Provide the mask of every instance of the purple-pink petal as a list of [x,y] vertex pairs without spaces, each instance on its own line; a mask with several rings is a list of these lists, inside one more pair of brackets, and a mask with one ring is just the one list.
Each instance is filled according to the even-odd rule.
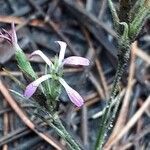
[[57,42],[60,46],[59,58],[58,62],[59,60],[59,65],[61,65],[65,55],[65,52],[67,44],[65,42],[61,41],[54,41]]
[[90,63],[91,62],[87,59],[83,57],[74,56],[70,56],[72,57],[69,57],[65,59],[64,58],[63,64],[66,65],[77,65],[88,66]]
[[59,78],[59,82],[62,84],[66,91],[70,99],[77,107],[81,107],[84,103],[84,100],[83,99],[78,92],[73,89],[61,78]]
[[14,21],[11,25],[12,29],[11,33],[12,33],[11,37],[12,41],[12,44],[15,46],[17,43],[17,37],[15,28]]
[[52,77],[50,76],[52,75],[46,74],[48,75],[44,75],[39,78],[36,80],[30,83],[26,88],[24,94],[25,97],[30,98],[35,92],[38,86],[44,81]]
[[7,40],[7,42],[13,45],[13,46],[18,48],[17,39],[16,30],[15,32],[15,27],[14,23],[11,24],[12,30],[10,31],[8,31],[4,29],[2,29],[3,33],[1,31],[0,34],[0,38],[2,38],[6,40]]
[[52,63],[48,57],[40,50],[38,50],[34,51],[33,53],[30,53],[32,54],[28,57],[31,58],[36,55],[40,56],[46,63],[50,68],[52,64]]
[[0,38],[2,38],[6,40],[11,44],[11,39],[7,37],[7,36],[2,34],[1,32],[0,34]]
[[24,95],[26,98],[30,98],[35,92],[38,86],[33,85],[33,83],[32,83],[28,85],[25,90]]

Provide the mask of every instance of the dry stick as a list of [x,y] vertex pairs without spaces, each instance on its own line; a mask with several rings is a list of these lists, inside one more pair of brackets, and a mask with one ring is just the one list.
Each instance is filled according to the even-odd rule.
[[[7,112],[5,112],[4,115],[4,135],[5,137],[8,133],[9,127],[8,123],[9,125],[9,117]],[[8,150],[8,146],[6,143],[4,146],[3,144],[2,150]],[[4,101],[4,107],[7,107],[7,103],[8,102]]]
[[[77,12],[76,14],[82,15],[81,16],[82,19],[83,17],[83,21],[86,21],[91,24],[96,24],[94,25],[102,28],[107,32],[112,35],[112,36],[117,37],[116,31],[115,33],[111,28],[108,28],[105,23],[99,21],[95,16],[90,13],[88,13],[85,11],[86,10],[80,7],[72,1],[66,0],[58,0],[65,5],[65,6],[71,10],[73,10],[69,12],[73,13],[71,12],[75,11],[74,12],[76,11]],[[79,17],[80,19],[80,16],[78,16]]]
[[[87,111],[88,107],[87,106],[89,105],[85,104],[83,107],[82,112],[82,123],[83,121],[81,128],[82,126],[82,136],[84,145],[86,149],[89,149],[89,145],[88,142],[89,144],[88,140],[89,142],[88,135],[88,122]],[[88,34],[88,33],[85,28],[81,28],[85,35],[85,36],[90,48],[93,46],[91,46],[92,44],[90,41]],[[93,52],[90,52],[90,49],[89,49],[87,53],[88,56],[88,53],[91,60],[93,56]],[[98,88],[96,88],[100,96],[101,96],[101,91],[100,93],[99,88],[98,84],[97,86],[94,84],[95,82],[91,82],[93,83],[95,87],[96,87]],[[93,80],[91,79],[95,80],[95,79],[94,75],[93,78],[91,78],[93,79],[89,78],[91,81]],[[89,71],[91,74],[90,68]]]
[[25,18],[20,17],[16,16],[1,16],[0,14],[0,22],[6,23],[10,23],[10,25],[13,21],[14,23],[19,25],[18,28],[15,29],[17,30],[21,28],[26,25],[29,25],[35,27],[48,27],[45,25],[45,21],[38,19],[36,19],[36,17],[38,14],[36,11],[35,13],[30,16],[30,17],[25,19]]
[[[104,112],[100,111],[96,113],[91,117],[94,119],[95,119],[102,116]],[[122,88],[122,92],[121,90],[119,94],[118,97],[122,98],[125,94],[125,89],[126,91],[125,87],[123,90]],[[117,98],[116,97],[116,99],[117,99]]]
[[121,132],[117,134],[119,135],[116,135],[112,141],[111,141],[107,147],[104,147],[104,149],[108,150],[109,149],[123,137],[134,125],[142,115],[145,111],[150,105],[150,95],[145,101],[141,107],[134,115],[128,122],[124,128],[120,131]]
[[87,93],[88,94],[84,96],[85,101],[87,101],[99,95],[98,94],[98,93],[94,91],[90,91]]
[[100,61],[99,62],[98,58],[96,58],[95,61],[98,72],[98,73],[100,77],[100,79],[102,83],[103,88],[105,93],[106,99],[108,99],[109,95],[107,82],[106,81],[103,70],[102,71],[102,67]]
[[98,17],[99,20],[102,20],[102,17],[106,8],[107,0],[103,0],[102,3],[100,0],[101,6]]
[[86,3],[86,11],[89,12],[92,10],[93,4],[93,0],[87,0]]
[[[138,105],[141,107],[143,104],[143,100],[140,98],[139,97]],[[145,112],[148,117],[150,117],[150,110],[147,109]]]
[[[102,87],[104,88],[104,92],[107,99],[108,96],[108,88],[104,74],[102,70],[102,68],[99,60],[98,59],[97,55],[95,61],[97,69],[99,74],[100,80],[102,84]],[[89,37],[88,31],[87,33],[85,29],[84,31],[85,35],[88,42],[89,46],[91,49],[91,51],[92,49],[95,55],[96,55],[96,51],[93,46],[91,42],[90,35]],[[104,98],[103,96],[102,98]]]
[[11,108],[2,108],[4,109],[0,110],[0,115],[1,115],[7,112],[11,111]]
[[[83,68],[64,68],[64,73],[69,73],[72,72],[70,73],[82,72],[83,70]],[[18,71],[10,71],[8,72],[14,76],[22,76],[22,72]],[[8,73],[4,71],[0,71],[0,76],[9,76],[9,74]],[[44,75],[44,72],[43,72],[40,71],[35,73],[39,76]]]
[[146,63],[150,65],[150,56],[144,52],[144,51],[139,48],[138,49],[137,42],[135,42],[135,45],[134,45],[136,49],[135,54],[146,62]]
[[99,83],[92,72],[89,72],[89,76],[88,76],[92,83],[93,83],[99,94],[102,99],[105,99],[105,97],[102,89]]
[[3,146],[1,145],[6,144],[14,141],[15,140],[20,138],[32,132],[31,131],[31,130],[25,127],[26,128],[21,128],[16,130],[9,133],[4,137],[0,138],[0,146]]
[[[120,92],[120,93],[116,98],[116,100],[119,96],[121,100],[125,94],[126,90],[126,88],[123,88]],[[93,115],[94,120],[95,119],[99,117],[102,116],[103,112],[102,114],[102,111],[100,111],[96,113]],[[136,80],[132,80],[132,84],[131,82],[132,86],[136,83]],[[88,103],[87,102],[87,104],[88,104]]]
[[[84,104],[87,108],[88,107],[96,103],[97,101],[98,103],[100,99],[98,95],[97,97],[95,97],[91,99],[90,99]],[[77,107],[76,108],[75,107],[73,111],[79,111],[81,109]]]
[[62,145],[61,145],[55,140],[51,137],[49,137],[42,133],[37,131],[34,124],[33,124],[23,112],[21,109],[14,100],[11,96],[7,89],[3,84],[1,80],[0,81],[0,90],[2,94],[5,98],[5,99],[10,105],[18,115],[25,124],[38,135],[54,147],[58,150],[62,150],[64,149]]
[[150,125],[148,125],[138,133],[136,134],[131,138],[127,139],[127,141],[122,145],[121,146],[121,150],[123,149],[127,149],[127,147],[132,147],[130,146],[135,145],[133,144],[137,142],[146,135],[150,133]]
[[88,142],[89,144],[88,139],[88,123],[87,110],[88,109],[86,105],[84,105],[82,109],[82,122],[81,126],[82,130],[82,135],[83,141],[85,148],[89,149],[88,148],[89,146]]
[[[125,145],[121,146],[120,145],[120,149],[123,150],[127,150],[134,144],[132,143],[128,143],[124,146]],[[119,149],[119,147],[117,148]]]
[[[49,19],[45,21],[47,22],[46,23],[52,28],[54,32],[56,32],[59,37],[64,41],[67,43],[68,47],[73,54],[75,55],[79,55],[79,54],[73,47],[69,41],[66,37],[67,36],[64,36],[62,32],[59,31],[55,23]],[[41,6],[39,6],[34,2],[32,0],[28,0],[29,3],[39,12],[42,16],[43,17],[45,18],[46,14],[45,13],[40,7]]]
[[[50,19],[54,13],[57,8],[58,2],[58,0],[57,0],[53,1],[53,2],[48,4],[48,8],[45,14],[45,16],[44,20],[46,21]],[[50,6],[51,6],[51,7],[50,8]]]
[[[89,78],[96,88],[98,92],[102,99],[106,98],[105,97],[104,93],[103,95],[104,92],[102,88],[101,87],[101,86],[97,80],[94,76],[90,70],[89,77]],[[88,32],[85,28],[82,28],[83,31],[85,35],[85,37],[87,41],[90,48],[89,50],[93,51],[90,53],[94,53],[91,55],[93,55],[91,59],[93,58],[93,60],[95,55],[96,55],[96,52],[92,44],[89,33]],[[100,75],[100,79],[102,83],[103,88],[105,86],[107,85],[104,83],[105,78],[103,74],[101,72]],[[99,68],[99,66],[97,66],[98,72],[100,71]],[[98,62],[98,58],[96,57],[95,61],[96,63],[96,59]],[[104,84],[106,85],[103,85]]]
[[33,19],[31,20],[27,23],[27,21],[27,19],[15,16],[1,16],[0,14],[0,22],[5,23],[9,23],[10,25],[13,21],[15,24],[21,25],[26,23],[29,25],[31,26],[38,27],[45,27],[46,26],[44,21],[37,19]]
[[120,113],[115,126],[111,135],[109,139],[105,145],[104,147],[108,147],[106,146],[110,144],[108,143],[111,142],[117,134],[121,131],[125,124],[127,117],[128,113],[128,109],[130,100],[131,93],[133,85],[132,82],[134,76],[135,70],[135,52],[133,51],[136,51],[135,47],[135,43],[132,44],[131,55],[131,61],[129,73],[128,83],[126,92],[123,102]]

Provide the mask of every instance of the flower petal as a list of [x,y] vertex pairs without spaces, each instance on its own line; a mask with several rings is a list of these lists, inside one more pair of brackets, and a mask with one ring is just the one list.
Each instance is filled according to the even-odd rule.
[[33,53],[30,53],[32,54],[28,57],[31,58],[35,55],[39,55],[46,63],[50,68],[52,64],[52,63],[48,57],[40,50],[38,50],[34,51]]
[[65,52],[67,44],[65,42],[61,41],[54,41],[56,42],[60,45],[60,49],[59,58],[59,64],[60,66],[64,58],[65,54]]
[[72,57],[69,57],[65,59],[64,58],[63,64],[70,65],[77,65],[88,66],[90,63],[91,62],[87,59],[83,57],[74,56],[70,56]]
[[11,44],[16,51],[20,51],[21,48],[19,46],[17,42],[17,37],[14,23],[11,24],[12,30],[10,31],[8,31],[4,29],[2,29],[3,33],[1,31],[0,34],[0,38],[2,38],[6,40],[9,44]]
[[11,39],[5,35],[4,36],[1,32],[0,34],[0,38],[2,38],[6,40],[7,40],[7,42],[11,44]]
[[26,98],[30,98],[35,92],[38,86],[34,86],[33,82],[32,84],[31,82],[26,88],[24,94],[24,95]]
[[11,25],[12,29],[11,33],[12,35],[11,34],[12,44],[15,45],[17,44],[17,37],[15,28],[14,21]]
[[62,84],[66,91],[70,99],[77,107],[81,107],[84,103],[84,101],[82,97],[80,96],[78,92],[73,89],[66,83],[64,79],[60,78],[59,77],[59,82]]
[[26,88],[24,94],[25,97],[30,98],[35,92],[38,86],[44,81],[52,77],[50,76],[52,75],[46,74],[48,75],[44,75],[36,80],[30,83]]

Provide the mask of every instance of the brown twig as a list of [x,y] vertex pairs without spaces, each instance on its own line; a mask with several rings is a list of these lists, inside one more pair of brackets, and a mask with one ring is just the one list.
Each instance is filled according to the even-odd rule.
[[108,98],[109,97],[108,86],[105,78],[104,73],[102,69],[102,67],[100,61],[99,62],[98,58],[96,58],[95,61],[98,72],[100,79],[102,83],[103,89],[104,89],[105,97]]
[[86,105],[84,105],[82,109],[82,125],[81,123],[82,133],[83,143],[86,148],[88,149],[89,144],[88,139],[88,123],[87,110],[88,109]]
[[89,78],[94,85],[98,92],[101,98],[101,99],[105,99],[105,98],[102,88],[96,78],[95,78],[93,73],[91,71],[89,74]]
[[4,135],[1,139],[0,137],[0,146],[3,146],[1,145],[6,144],[15,140],[21,137],[30,133],[31,133],[31,130],[26,127],[24,128],[20,128],[16,130],[12,131],[5,136]]
[[[7,112],[5,112],[4,115],[4,135],[5,137],[8,133],[9,127],[9,117]],[[3,144],[2,150],[8,150],[8,146],[6,143],[4,146]],[[7,107],[7,103],[8,102],[4,101],[4,107]]]
[[37,19],[33,19],[34,16],[31,16],[30,20],[29,18],[29,22],[27,19],[15,16],[4,16],[0,15],[0,22],[5,23],[7,23],[11,24],[13,22],[16,24],[20,25],[27,24],[31,26],[40,27],[45,27],[46,26],[44,21]]
[[[83,68],[64,68],[64,73],[71,73],[82,72],[83,70]],[[18,71],[9,71],[10,74],[14,76],[22,76],[22,72]],[[9,76],[9,74],[8,73],[4,71],[0,71],[0,76]],[[42,71],[40,71],[35,73],[39,76],[40,76],[44,74],[44,72]]]
[[107,150],[110,149],[112,146],[113,145],[119,141],[129,130],[130,129],[132,128],[134,124],[135,124],[145,111],[150,105],[150,95],[145,101],[141,107],[134,115],[128,122],[124,128],[118,133],[119,134],[115,136],[113,140],[109,143],[109,146],[108,144],[106,148],[106,146],[103,148]]
[[[56,25],[53,21],[48,18],[48,20],[46,20],[46,23],[52,28],[55,33],[56,31],[56,33],[61,39],[67,43],[68,47],[73,54],[76,55],[80,55],[78,53],[71,44],[67,38],[63,33],[59,31]],[[30,0],[27,1],[31,4],[32,7],[36,9],[36,11],[37,11],[41,14],[44,19],[46,15],[45,12],[40,8],[41,7],[37,5],[34,1]]]
[[150,56],[147,54],[137,46],[137,42],[135,42],[134,46],[136,50],[135,53],[136,55],[142,59],[148,64],[150,65]]
[[103,0],[101,3],[101,6],[98,17],[99,20],[102,20],[102,17],[106,8],[107,4],[106,6],[107,2],[107,0]]
[[150,126],[149,125],[147,126],[138,133],[136,134],[132,137],[128,139],[127,140],[123,145],[121,145],[122,148],[120,149],[127,149],[128,146],[128,148],[131,147],[134,143],[138,142],[139,144],[139,140],[146,135],[150,133]]
[[[97,55],[96,50],[95,50],[91,41],[90,35],[89,35],[88,31],[84,28],[82,28],[83,32],[84,32],[87,43],[88,43],[89,49],[90,52],[88,52],[88,54],[90,53],[91,57],[90,55],[91,59],[91,63],[92,62],[93,58],[96,64],[97,69],[100,77],[100,81],[102,82],[102,85],[104,89],[104,92],[103,90],[101,86],[97,80],[96,78],[90,70],[89,77],[89,78],[93,84],[96,88],[98,92],[102,99],[104,99],[106,95],[107,94],[108,94],[106,81],[104,75],[99,61]],[[104,93],[106,94],[104,96],[103,92]]]

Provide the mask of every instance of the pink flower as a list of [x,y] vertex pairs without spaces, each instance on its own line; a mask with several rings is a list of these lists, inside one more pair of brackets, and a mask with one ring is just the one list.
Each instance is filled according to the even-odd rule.
[[24,91],[24,96],[27,98],[29,98],[33,95],[40,84],[44,81],[52,77],[51,76],[50,74],[46,74],[48,75],[44,75],[36,80],[30,83],[26,88],[25,93]]
[[9,43],[13,45],[13,46],[18,48],[19,46],[17,42],[17,37],[15,29],[15,26],[13,22],[11,25],[12,29],[11,32],[9,32],[4,29],[2,29],[3,33],[1,31],[0,34],[0,38],[6,39],[5,40]]
[[[30,56],[30,58],[34,56],[35,55],[39,55],[46,63],[50,68],[51,69],[55,69],[53,70],[63,67],[63,65],[77,65],[88,66],[90,63],[88,59],[82,57],[74,56],[69,57],[65,59],[64,58],[66,47],[67,46],[65,42],[60,41],[56,41],[60,46],[60,51],[57,65],[53,64],[45,54],[43,54],[43,52],[39,50],[34,51]],[[65,81],[65,80],[58,76],[58,78],[57,80],[62,84],[66,91],[70,99],[75,105],[79,107],[83,105],[84,101],[80,94],[70,87]],[[34,93],[39,85],[40,84],[44,81],[50,78],[52,78],[54,77],[50,74],[48,74],[41,77],[29,84],[26,88],[24,95],[28,98],[30,98]]]
[[[88,66],[90,63],[91,62],[87,59],[83,57],[73,56],[69,57],[64,59],[64,58],[66,47],[67,46],[65,42],[60,41],[56,41],[60,46],[60,51],[59,55],[58,64],[59,67],[65,65],[75,65]],[[49,67],[51,67],[51,65],[53,65],[51,61],[49,59],[44,53],[43,55],[43,52],[39,50],[37,50],[33,52],[30,56],[30,58],[34,56],[34,55],[38,55],[46,62]]]
[[84,100],[83,99],[79,94],[78,92],[77,92],[73,89],[66,83],[64,79],[60,78],[59,77],[59,82],[62,84],[66,91],[70,99],[75,105],[79,107],[83,105],[84,104]]

